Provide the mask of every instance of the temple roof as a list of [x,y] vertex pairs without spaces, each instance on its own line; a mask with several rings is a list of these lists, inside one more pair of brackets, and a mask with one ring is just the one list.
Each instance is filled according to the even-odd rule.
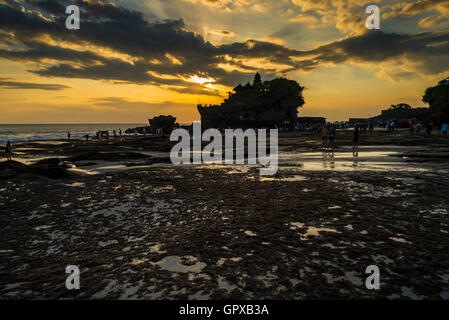
[[248,82],[247,83],[243,88],[246,90],[252,89],[252,85]]
[[449,77],[447,78],[442,80],[437,84],[441,85],[445,84],[449,84]]

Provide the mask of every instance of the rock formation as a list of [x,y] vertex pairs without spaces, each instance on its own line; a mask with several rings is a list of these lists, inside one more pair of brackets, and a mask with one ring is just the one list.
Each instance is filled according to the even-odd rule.
[[288,122],[292,124],[297,120],[297,108],[304,105],[304,100],[302,94],[303,88],[295,81],[284,78],[277,78],[273,80],[262,82],[258,72],[255,77],[252,86],[249,82],[243,86],[240,84],[233,89],[234,93],[229,93],[229,98],[224,100],[223,104],[208,106],[198,105],[197,107],[201,117],[202,128],[251,128],[272,127]]
[[150,124],[152,134],[153,133],[155,133],[156,129],[160,128],[161,129],[162,129],[165,134],[167,134],[171,133],[176,123],[176,118],[170,115],[169,116],[165,116],[161,115],[148,120]]

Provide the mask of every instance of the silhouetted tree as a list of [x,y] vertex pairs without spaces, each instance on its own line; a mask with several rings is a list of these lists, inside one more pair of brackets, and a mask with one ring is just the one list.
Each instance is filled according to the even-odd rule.
[[446,121],[449,121],[449,83],[439,82],[442,83],[436,86],[428,88],[425,92],[425,94],[422,99],[422,101],[429,104],[432,114],[436,115]]
[[253,83],[254,86],[256,86],[262,83],[261,77],[259,73],[257,72],[255,75]]
[[265,87],[268,89],[266,93],[267,98],[278,101],[280,104],[283,101],[294,101],[298,107],[302,107],[305,102],[302,94],[304,87],[300,86],[297,82],[293,80],[289,80],[283,77],[264,82]]

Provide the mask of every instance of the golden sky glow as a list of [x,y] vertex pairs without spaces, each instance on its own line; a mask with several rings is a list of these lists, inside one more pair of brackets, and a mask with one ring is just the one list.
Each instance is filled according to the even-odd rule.
[[[272,0],[181,0],[115,1],[77,1],[83,9],[80,30],[70,31],[65,29],[64,1],[56,1],[61,6],[50,9],[36,5],[37,1],[0,0],[0,123],[144,123],[148,118],[162,114],[175,115],[181,124],[200,119],[195,105],[199,102],[205,104],[220,103],[234,86],[252,80],[255,73],[260,72],[264,81],[279,76],[286,76],[306,87],[304,94],[306,105],[298,111],[300,116],[325,116],[331,121],[376,115],[391,104],[407,103],[415,107],[425,106],[421,99],[426,88],[447,77],[449,72],[449,0],[393,1],[337,0]],[[382,9],[381,31],[367,31],[364,24],[366,6],[374,2]]]

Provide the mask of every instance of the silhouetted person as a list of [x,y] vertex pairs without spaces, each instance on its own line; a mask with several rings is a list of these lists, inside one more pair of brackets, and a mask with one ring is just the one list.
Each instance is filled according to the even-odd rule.
[[321,131],[322,133],[322,142],[323,146],[326,146],[328,143],[329,131],[327,127],[328,126],[323,126]]
[[422,124],[418,122],[415,126],[415,134],[416,136],[420,136],[421,134]]
[[71,136],[70,132],[67,132],[67,137],[70,142]]
[[415,131],[415,124],[411,121],[410,121],[408,126],[410,135],[413,135]]
[[441,131],[443,135],[443,136],[447,136],[447,134],[449,126],[445,121],[441,126]]
[[329,146],[333,148],[334,146],[335,138],[336,134],[336,130],[334,126],[333,126],[331,127],[330,127],[328,135],[329,142]]
[[359,129],[357,125],[356,125],[354,129],[353,138],[353,156],[356,157],[358,156],[358,152],[359,138]]
[[433,122],[429,121],[428,121],[426,126],[426,130],[428,135],[431,135],[433,130]]
[[6,156],[8,161],[11,161],[12,159],[12,147],[10,141],[7,141],[5,149]]

